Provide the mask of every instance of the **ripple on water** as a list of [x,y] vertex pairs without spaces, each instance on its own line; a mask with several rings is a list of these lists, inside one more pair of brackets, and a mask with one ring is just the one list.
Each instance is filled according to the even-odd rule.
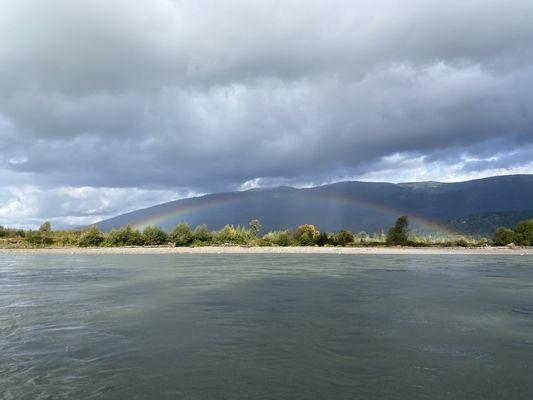
[[54,256],[41,257],[0,257],[0,396],[1,400],[68,399],[171,399],[264,398],[302,399],[315,398],[340,399],[525,399],[533,390],[530,372],[533,349],[531,327],[533,270],[526,260],[516,258],[355,256],[231,256]]
[[533,316],[533,307],[516,307],[512,309],[513,313],[514,313],[526,316]]

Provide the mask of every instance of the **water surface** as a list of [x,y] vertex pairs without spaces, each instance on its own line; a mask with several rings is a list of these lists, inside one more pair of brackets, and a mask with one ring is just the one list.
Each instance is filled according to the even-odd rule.
[[533,399],[533,258],[516,256],[295,255],[0,255],[0,399],[413,399]]

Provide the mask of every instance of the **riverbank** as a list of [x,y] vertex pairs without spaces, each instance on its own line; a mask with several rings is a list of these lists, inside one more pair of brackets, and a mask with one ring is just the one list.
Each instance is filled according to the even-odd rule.
[[462,255],[533,255],[533,247],[523,248],[491,247],[473,248],[453,247],[455,248],[445,247],[417,248],[407,247],[260,247],[226,246],[186,247],[105,247],[91,248],[69,247],[42,248],[24,249],[0,249],[0,254],[378,254],[433,255],[457,254]]

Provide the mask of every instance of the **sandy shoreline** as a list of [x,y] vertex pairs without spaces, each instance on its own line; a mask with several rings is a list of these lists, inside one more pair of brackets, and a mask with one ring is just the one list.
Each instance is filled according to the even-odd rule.
[[366,254],[429,255],[446,255],[450,254],[467,255],[533,255],[533,247],[525,248],[499,248],[495,247],[477,248],[404,248],[386,247],[380,248],[358,247],[333,248],[329,247],[271,247],[211,246],[209,247],[122,247],[100,248],[55,248],[33,249],[0,249],[0,254]]

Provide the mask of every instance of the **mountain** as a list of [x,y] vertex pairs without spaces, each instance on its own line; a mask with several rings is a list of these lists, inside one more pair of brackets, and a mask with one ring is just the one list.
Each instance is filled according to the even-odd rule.
[[[183,220],[194,226],[205,223],[212,229],[220,229],[226,224],[235,224],[247,225],[250,220],[256,218],[262,221],[263,230],[288,229],[304,223],[314,224],[319,230],[334,231],[345,228],[354,231],[378,232],[387,229],[400,214],[409,215],[415,231],[422,233],[454,230],[462,233],[461,227],[465,225],[457,222],[476,214],[478,222],[485,216],[494,219],[492,213],[501,213],[503,219],[509,213],[533,211],[533,175],[510,175],[493,177],[455,183],[426,182],[404,183],[343,182],[310,188],[300,189],[285,187],[213,194],[174,201],[131,212],[97,223],[98,227],[105,231],[130,224],[135,227],[158,225],[168,230]],[[490,234],[486,227],[480,231],[484,234]]]
[[521,221],[533,219],[533,210],[528,211],[498,212],[493,212],[474,214],[464,217],[451,219],[447,224],[450,229],[469,235],[489,235],[492,233],[499,227],[513,228]]

